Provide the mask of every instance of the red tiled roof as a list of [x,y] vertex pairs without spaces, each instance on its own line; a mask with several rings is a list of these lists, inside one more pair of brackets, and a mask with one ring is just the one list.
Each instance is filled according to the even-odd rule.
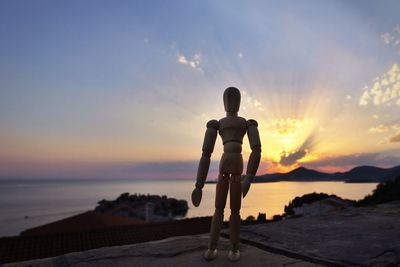
[[203,217],[159,223],[126,225],[76,232],[52,234],[40,235],[27,235],[12,237],[6,237],[0,238],[0,264],[5,263],[29,260],[56,256],[72,252],[82,251],[97,248],[108,246],[115,246],[131,244],[163,239],[174,236],[191,235],[205,233],[209,231],[211,221],[211,217]]
[[66,233],[100,229],[115,226],[129,225],[140,224],[144,224],[146,221],[125,217],[112,215],[112,214],[103,213],[91,211],[83,213],[73,216],[54,222],[26,230],[21,233],[22,236],[28,236],[41,235],[62,233]]

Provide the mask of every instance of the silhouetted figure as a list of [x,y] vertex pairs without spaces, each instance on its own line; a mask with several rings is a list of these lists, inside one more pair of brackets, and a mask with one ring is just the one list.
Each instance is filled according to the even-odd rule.
[[[213,151],[218,131],[222,139],[224,148],[224,152],[220,160],[218,181],[216,187],[215,210],[212,221],[210,232],[210,238],[208,250],[204,254],[205,260],[211,260],[217,258],[217,248],[218,240],[223,221],[223,217],[228,191],[230,188],[230,207],[231,211],[230,220],[230,240],[231,246],[228,257],[231,261],[236,261],[240,259],[239,244],[240,222],[240,212],[242,193],[244,198],[248,191],[256,173],[259,165],[261,154],[261,144],[257,127],[258,125],[255,120],[247,120],[238,116],[241,97],[240,92],[237,88],[229,87],[224,92],[223,99],[226,113],[226,117],[219,120],[212,120],[208,122],[202,149],[203,153],[198,168],[196,185],[192,193],[192,199],[193,205],[197,207],[201,203],[202,192],[209,168],[211,155]],[[250,145],[252,151],[248,162],[246,174],[242,177],[243,168],[242,147],[242,141],[247,131]]]

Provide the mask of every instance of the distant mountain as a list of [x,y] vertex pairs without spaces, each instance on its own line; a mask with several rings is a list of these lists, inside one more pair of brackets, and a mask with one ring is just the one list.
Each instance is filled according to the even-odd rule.
[[332,175],[327,173],[321,172],[315,170],[309,169],[303,167],[299,167],[299,168],[293,170],[287,173],[286,174],[287,178],[292,179],[328,179],[328,180],[332,178]]
[[256,177],[255,182],[266,182],[289,181],[331,181],[358,182],[380,182],[396,178],[394,177],[400,176],[400,165],[392,168],[382,168],[371,166],[359,166],[361,167],[356,167],[346,172],[330,173],[320,172],[315,170],[309,169],[302,167],[295,169],[287,173],[280,173],[266,174]]
[[321,172],[315,170],[309,169],[303,167],[299,167],[299,168],[293,170],[287,173],[282,173],[266,174],[259,176],[256,177],[255,182],[267,182],[288,181],[329,181],[336,180],[334,176],[334,174],[332,174]]
[[361,167],[356,167],[347,172],[341,173],[336,173],[335,176],[340,178],[344,178],[346,182],[381,182],[396,178],[398,176],[400,176],[400,166],[396,166],[391,168],[383,168],[371,166],[359,166]]

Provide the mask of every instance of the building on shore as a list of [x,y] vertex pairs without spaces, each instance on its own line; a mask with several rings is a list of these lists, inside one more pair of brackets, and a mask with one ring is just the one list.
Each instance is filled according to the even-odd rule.
[[302,206],[293,208],[294,216],[315,216],[322,215],[327,213],[345,209],[348,208],[352,206],[352,202],[347,200],[342,199],[337,197],[330,197],[325,199],[324,199],[310,203],[304,203]]

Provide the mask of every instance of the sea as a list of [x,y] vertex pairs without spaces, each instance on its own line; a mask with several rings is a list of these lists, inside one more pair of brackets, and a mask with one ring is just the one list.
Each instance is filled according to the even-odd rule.
[[[194,181],[181,180],[177,181],[155,180],[148,181],[128,180],[55,180],[0,180],[0,237],[18,235],[21,231],[81,213],[95,208],[98,201],[103,199],[112,200],[116,198],[122,193],[127,192],[131,193],[165,195],[172,198],[188,200],[189,208],[185,218],[204,216],[211,216],[214,210],[215,184],[206,184],[203,190],[202,202],[199,207],[194,207],[190,200],[192,191],[194,187]],[[358,200],[371,193],[377,184],[373,183],[314,182],[275,182],[271,183],[260,183],[252,184],[248,195],[242,200],[241,217],[244,219],[251,215],[257,217],[258,213],[265,213],[269,219],[274,215],[283,213],[285,207],[294,197],[314,192],[334,194],[347,199]],[[225,216],[229,217],[229,198],[225,210]]]

